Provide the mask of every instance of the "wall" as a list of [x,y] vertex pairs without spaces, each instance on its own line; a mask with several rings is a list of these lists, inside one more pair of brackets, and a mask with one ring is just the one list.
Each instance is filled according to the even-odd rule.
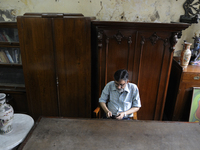
[[[179,22],[180,15],[184,15],[183,3],[187,0],[126,0],[0,0],[0,21],[16,21],[16,16],[21,15],[27,12],[49,12],[72,13],[81,13],[85,16],[95,16],[98,20],[115,21],[129,21],[152,22],[159,22],[166,23],[175,22]],[[193,37],[195,32],[199,32],[200,23],[197,24],[193,24],[187,29],[183,33],[182,38],[178,42],[176,46],[175,55],[182,50],[183,39],[193,43]]]

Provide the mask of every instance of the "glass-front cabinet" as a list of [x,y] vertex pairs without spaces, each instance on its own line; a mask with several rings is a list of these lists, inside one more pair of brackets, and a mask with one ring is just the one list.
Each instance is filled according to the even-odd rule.
[[24,80],[22,65],[21,56],[19,45],[19,40],[18,36],[17,23],[15,22],[0,22],[0,86],[9,87],[25,87]]
[[14,111],[17,112],[28,113],[28,111],[26,99],[26,94],[24,78],[20,48],[19,39],[18,35],[17,22],[0,22],[0,93],[6,93],[7,95],[7,99],[11,101],[7,102],[9,103],[14,107]]

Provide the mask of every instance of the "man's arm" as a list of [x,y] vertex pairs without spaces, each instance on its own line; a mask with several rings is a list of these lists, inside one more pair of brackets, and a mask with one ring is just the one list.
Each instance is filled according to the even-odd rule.
[[125,118],[125,116],[133,113],[138,111],[140,108],[138,107],[133,107],[127,111],[119,113],[120,115],[117,117],[115,118],[119,120],[123,119],[124,116]]
[[113,82],[108,82],[110,83],[107,83],[103,90],[101,94],[101,97],[99,99],[99,103],[101,107],[104,111],[105,112],[107,117],[111,117],[112,116],[112,112],[110,111],[109,110],[106,105],[107,101],[109,100],[110,86],[110,84]]
[[110,111],[109,110],[104,102],[100,102],[100,105],[106,114],[107,117],[111,117],[112,116],[112,112]]

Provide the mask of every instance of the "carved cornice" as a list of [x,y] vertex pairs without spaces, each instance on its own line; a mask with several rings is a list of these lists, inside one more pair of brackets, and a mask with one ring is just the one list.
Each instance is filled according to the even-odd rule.
[[106,39],[106,43],[108,44],[109,43],[109,39],[114,38],[117,40],[118,44],[121,44],[122,39],[124,38],[128,40],[128,42],[127,40],[128,44],[131,44],[132,42],[132,37],[131,36],[127,37],[125,37],[118,29],[118,31],[115,35],[111,36],[107,36],[103,31],[104,30],[99,30],[97,34],[98,43],[98,47],[101,48],[102,48],[103,44],[102,45],[103,35],[105,35]]
[[122,37],[123,39],[124,37],[120,31],[118,29],[118,33],[112,37],[115,37],[119,44],[121,44]]
[[167,45],[169,40],[167,39],[162,40],[164,41],[164,46],[166,46]]
[[98,31],[97,37],[98,41],[98,47],[101,48],[102,48],[102,41],[103,35],[103,31]]
[[150,40],[151,44],[154,45],[155,45],[158,40],[162,40],[164,42],[164,46],[166,46],[168,43],[168,39],[163,39],[156,34],[156,32],[154,32],[151,37],[145,39],[145,37],[143,36],[141,36],[141,44],[143,45],[145,42],[145,40]]
[[132,42],[132,37],[130,35],[128,38],[128,44],[131,44]]
[[143,36],[141,36],[141,45],[144,45],[145,41],[145,37]]
[[110,43],[109,42],[109,37],[107,37],[106,40],[106,44]]
[[149,38],[152,44],[152,45],[156,44],[157,40],[161,39],[159,38],[161,37],[157,36],[156,32],[154,33],[153,34],[153,35]]
[[170,39],[170,45],[171,43],[170,50],[173,52],[175,50],[175,46],[178,41],[178,34],[180,33],[173,32]]

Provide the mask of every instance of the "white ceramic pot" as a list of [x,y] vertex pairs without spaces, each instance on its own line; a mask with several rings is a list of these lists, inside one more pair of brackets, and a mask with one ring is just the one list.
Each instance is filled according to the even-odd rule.
[[5,134],[11,131],[12,129],[12,123],[14,116],[14,112],[12,106],[8,104],[6,104],[6,94],[2,93],[0,93],[0,134]]
[[190,46],[193,44],[191,43],[185,42],[184,44],[184,48],[181,54],[180,61],[181,64],[180,65],[184,68],[186,68],[188,65],[191,57],[191,53]]

